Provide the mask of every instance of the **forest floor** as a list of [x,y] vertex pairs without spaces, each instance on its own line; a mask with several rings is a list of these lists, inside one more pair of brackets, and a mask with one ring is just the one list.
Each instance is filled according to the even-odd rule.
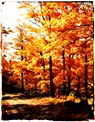
[[77,120],[75,121],[82,120],[93,119],[93,112],[90,105],[89,106],[84,102],[81,103],[79,99],[74,100],[74,98],[73,97],[69,97],[65,98],[64,97],[58,98],[44,97],[28,98],[26,97],[22,94],[5,94],[3,95],[2,96],[2,120],[18,120],[16,119],[23,120],[35,120],[33,119],[42,120],[51,120],[60,121],[64,121]]

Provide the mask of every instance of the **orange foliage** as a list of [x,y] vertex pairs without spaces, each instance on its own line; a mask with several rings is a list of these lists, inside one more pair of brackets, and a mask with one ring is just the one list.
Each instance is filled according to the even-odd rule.
[[[19,33],[18,37],[15,42],[16,42],[16,48],[21,47],[17,50],[16,55],[23,56],[23,60],[18,61],[18,62],[13,65],[14,70],[14,74],[23,72],[25,77],[23,78],[26,79],[30,84],[30,82],[34,84],[35,82],[36,84],[42,79],[49,80],[50,75],[49,74],[49,57],[51,54],[52,58],[52,70],[53,78],[52,76],[53,81],[57,86],[61,85],[64,80],[64,77],[66,77],[66,83],[71,76],[72,84],[70,85],[77,84],[78,80],[76,80],[79,75],[80,77],[80,83],[84,83],[85,75],[85,66],[87,63],[88,67],[88,78],[92,83],[93,69],[93,34],[94,36],[93,29],[93,4],[89,2],[40,2],[36,3],[28,2],[23,2],[21,6],[18,8],[22,8],[26,9],[25,17],[26,16],[27,16],[26,21],[27,19],[27,23],[24,22],[23,27],[18,27],[17,29]],[[85,61],[85,55],[87,55],[87,61]],[[63,50],[64,48],[64,57],[62,56]],[[31,23],[28,21],[31,20]],[[42,52],[42,55],[39,54]]]

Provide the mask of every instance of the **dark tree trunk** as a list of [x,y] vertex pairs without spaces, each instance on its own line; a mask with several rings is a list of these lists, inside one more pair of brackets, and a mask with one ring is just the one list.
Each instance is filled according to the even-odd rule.
[[[22,93],[24,93],[24,75],[22,71],[21,74],[21,79],[22,89]],[[22,51],[21,60],[22,62],[24,60],[23,53]],[[23,45],[21,46],[21,50],[23,50]],[[22,42],[23,43],[23,39]]]
[[22,72],[21,74],[21,79],[22,89],[22,93],[24,93],[24,78],[22,77],[24,77]]
[[63,64],[64,77],[63,78],[63,84],[61,85],[63,85],[62,89],[63,87],[62,91],[63,89],[63,95],[66,95],[66,89],[67,91],[66,84],[64,81],[66,80],[65,77],[65,49],[63,48],[62,52]]
[[[68,81],[68,88],[67,95],[69,95],[71,90],[71,73],[70,75],[71,66],[70,65],[68,66],[69,70]],[[71,58],[71,55],[69,55],[69,58]]]
[[49,68],[50,72],[50,94],[53,98],[54,96],[54,86],[52,78],[52,57],[50,55],[50,61],[49,59],[50,65],[50,70]]
[[42,58],[42,63],[44,74],[44,81],[45,79],[45,64],[44,60],[42,56],[43,56],[42,52],[40,52],[40,54]]
[[87,89],[88,81],[87,83],[88,77],[88,71],[87,58],[87,54],[85,54],[85,88],[86,100],[87,98]]
[[[65,51],[64,48],[62,53],[63,61],[63,68],[65,74],[65,52]],[[65,80],[65,75],[64,76],[64,82]]]
[[68,88],[67,95],[69,95],[71,90],[71,80],[69,75],[68,82]]

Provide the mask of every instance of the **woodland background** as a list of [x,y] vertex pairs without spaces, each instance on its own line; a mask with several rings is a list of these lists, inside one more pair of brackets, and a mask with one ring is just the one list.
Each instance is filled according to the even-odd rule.
[[[72,96],[76,99],[78,98],[82,100],[93,99],[94,93],[94,53],[93,49],[94,37],[94,20],[93,15],[94,11],[93,2],[19,2],[19,5],[18,9],[22,9],[26,12],[19,18],[18,23],[16,27],[15,32],[9,28],[2,27],[2,45],[3,43],[2,50],[2,94],[9,93],[21,93],[31,97],[54,97],[61,98],[65,96]],[[4,37],[15,33],[15,37],[9,42],[4,41]],[[8,57],[7,52],[10,48],[14,50],[13,56],[11,53]]]

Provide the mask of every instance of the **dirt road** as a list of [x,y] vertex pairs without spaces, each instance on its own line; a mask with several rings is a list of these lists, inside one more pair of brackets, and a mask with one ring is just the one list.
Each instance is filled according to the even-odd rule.
[[79,103],[74,103],[74,102],[70,100],[68,101],[64,99],[60,99],[48,97],[42,98],[27,98],[21,94],[6,94],[2,96],[2,120],[18,120],[16,119],[23,120],[35,120],[33,119],[42,120],[49,120],[62,121],[66,121],[66,120],[70,121],[73,120],[71,121],[77,120],[75,121],[82,120],[87,120],[93,118],[93,113],[91,109],[91,106],[88,106],[85,102]]

